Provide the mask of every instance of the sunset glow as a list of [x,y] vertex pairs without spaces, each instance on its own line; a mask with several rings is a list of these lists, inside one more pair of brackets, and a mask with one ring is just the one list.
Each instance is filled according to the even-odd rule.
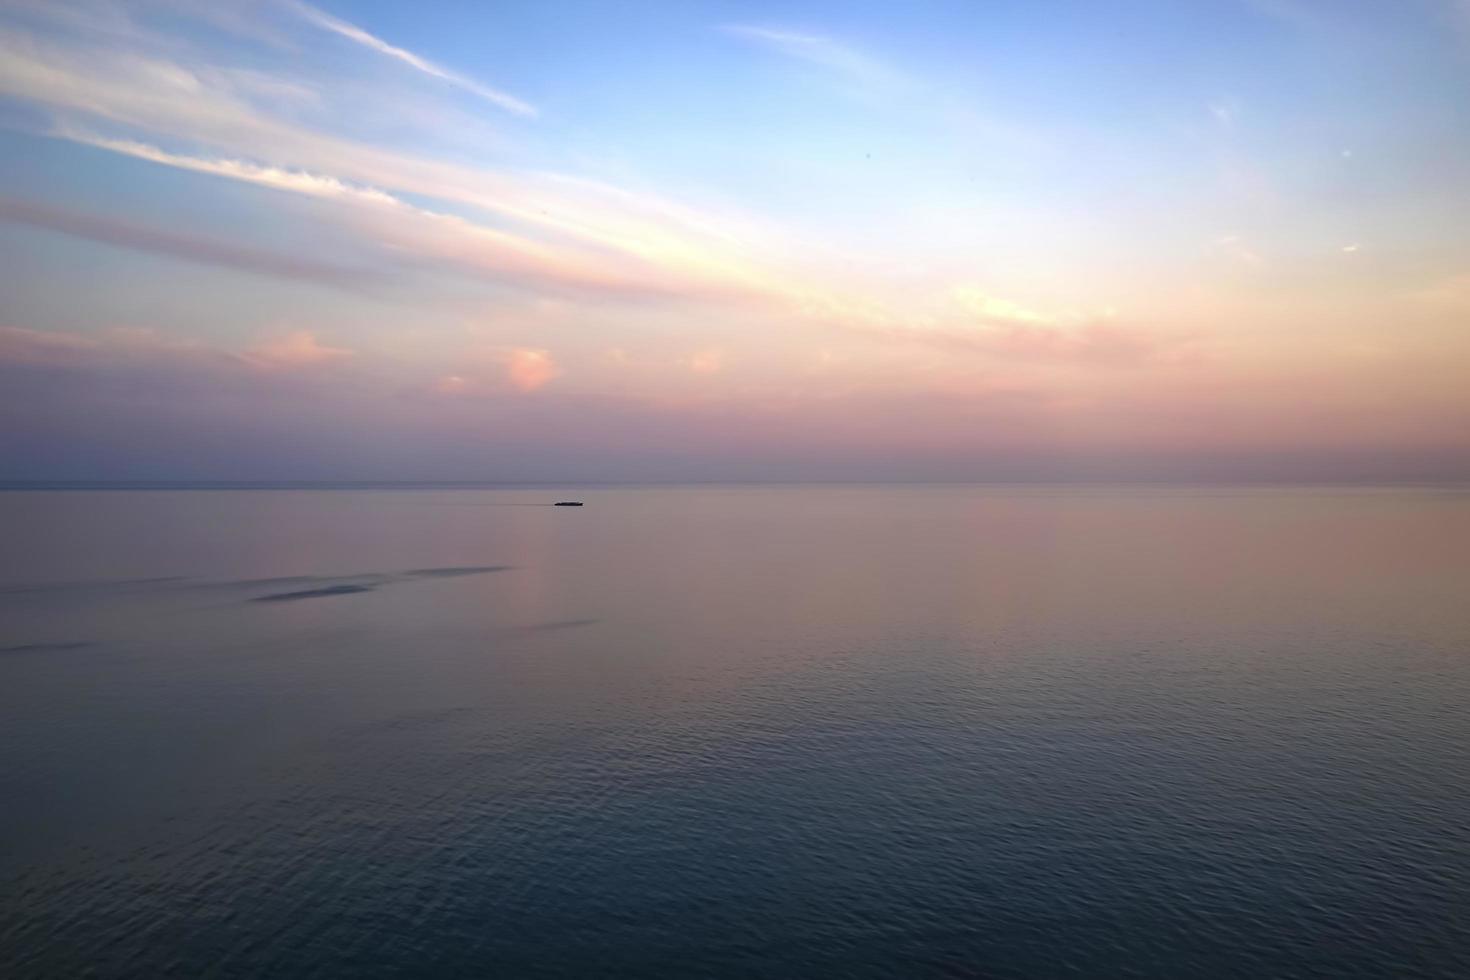
[[0,479],[672,479],[1441,478],[1470,476],[1470,9],[1458,0],[1209,0],[1200,3],[572,4],[219,3],[202,0],[13,0],[0,6],[0,255]]

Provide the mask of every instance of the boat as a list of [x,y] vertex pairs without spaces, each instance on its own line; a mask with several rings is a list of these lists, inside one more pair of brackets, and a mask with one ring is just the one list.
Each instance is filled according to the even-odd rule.
[[559,501],[554,504],[554,506],[561,507],[579,507],[584,506],[584,503],[580,501]]

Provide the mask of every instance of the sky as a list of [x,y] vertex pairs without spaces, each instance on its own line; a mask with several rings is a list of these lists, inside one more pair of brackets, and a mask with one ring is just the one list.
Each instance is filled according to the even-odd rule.
[[893,480],[1435,480],[1470,478],[1470,0],[958,0],[954,2],[371,2],[367,0],[0,0],[0,480],[438,481]]

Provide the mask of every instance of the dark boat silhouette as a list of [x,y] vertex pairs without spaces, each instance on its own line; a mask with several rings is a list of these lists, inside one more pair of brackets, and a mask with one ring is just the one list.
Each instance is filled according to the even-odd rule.
[[579,507],[584,506],[583,502],[577,501],[561,501],[555,503],[554,506],[561,507]]

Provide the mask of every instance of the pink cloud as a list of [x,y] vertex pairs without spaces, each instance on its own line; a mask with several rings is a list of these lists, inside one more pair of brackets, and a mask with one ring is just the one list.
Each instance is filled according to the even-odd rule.
[[513,386],[524,392],[531,392],[544,386],[562,373],[548,351],[540,349],[518,348],[509,352],[505,358],[506,377]]
[[31,364],[44,364],[69,361],[96,348],[96,342],[76,335],[45,332],[13,327],[0,327],[0,362],[11,362]]
[[722,351],[716,350],[704,350],[691,355],[687,360],[689,368],[694,374],[709,375],[720,373],[724,368],[725,357]]
[[1013,323],[1009,325],[953,326],[874,326],[846,324],[847,328],[887,342],[920,345],[957,353],[970,353],[1023,361],[1066,363],[1132,364],[1158,360],[1164,353],[1192,340],[1185,336],[1164,336],[1137,328],[1102,320],[1078,325],[1056,325],[1041,323]]
[[[884,380],[878,364],[872,376],[797,389],[784,384],[730,388],[701,383],[681,398],[655,384],[615,396],[594,391],[595,376],[541,392],[562,368],[544,348],[490,348],[436,370],[393,375],[367,351],[337,371],[263,370],[260,360],[143,331],[104,331],[86,336],[0,328],[0,473],[54,475],[62,453],[88,472],[134,472],[144,465],[165,474],[340,473],[413,473],[427,479],[506,477],[487,460],[510,459],[515,478],[540,479],[553,472],[591,478],[798,476],[814,478],[985,478],[1012,473],[1034,478],[1078,472],[1107,475],[1162,473],[1209,466],[1224,474],[1344,472],[1349,464],[1374,473],[1465,472],[1467,418],[1455,363],[1430,367],[1413,360],[1284,367],[1270,373],[1222,362],[1176,372],[1096,372],[1082,384],[1072,372],[1002,368],[983,373],[946,373],[953,360],[936,353],[937,374]],[[313,337],[280,347],[303,352],[323,348]]]
[[455,395],[465,392],[471,385],[471,381],[462,375],[450,374],[441,377],[434,382],[432,389],[440,394]]
[[291,370],[339,362],[352,358],[355,354],[351,350],[326,346],[320,343],[310,331],[298,330],[269,341],[246,352],[243,356],[252,363],[265,368]]

